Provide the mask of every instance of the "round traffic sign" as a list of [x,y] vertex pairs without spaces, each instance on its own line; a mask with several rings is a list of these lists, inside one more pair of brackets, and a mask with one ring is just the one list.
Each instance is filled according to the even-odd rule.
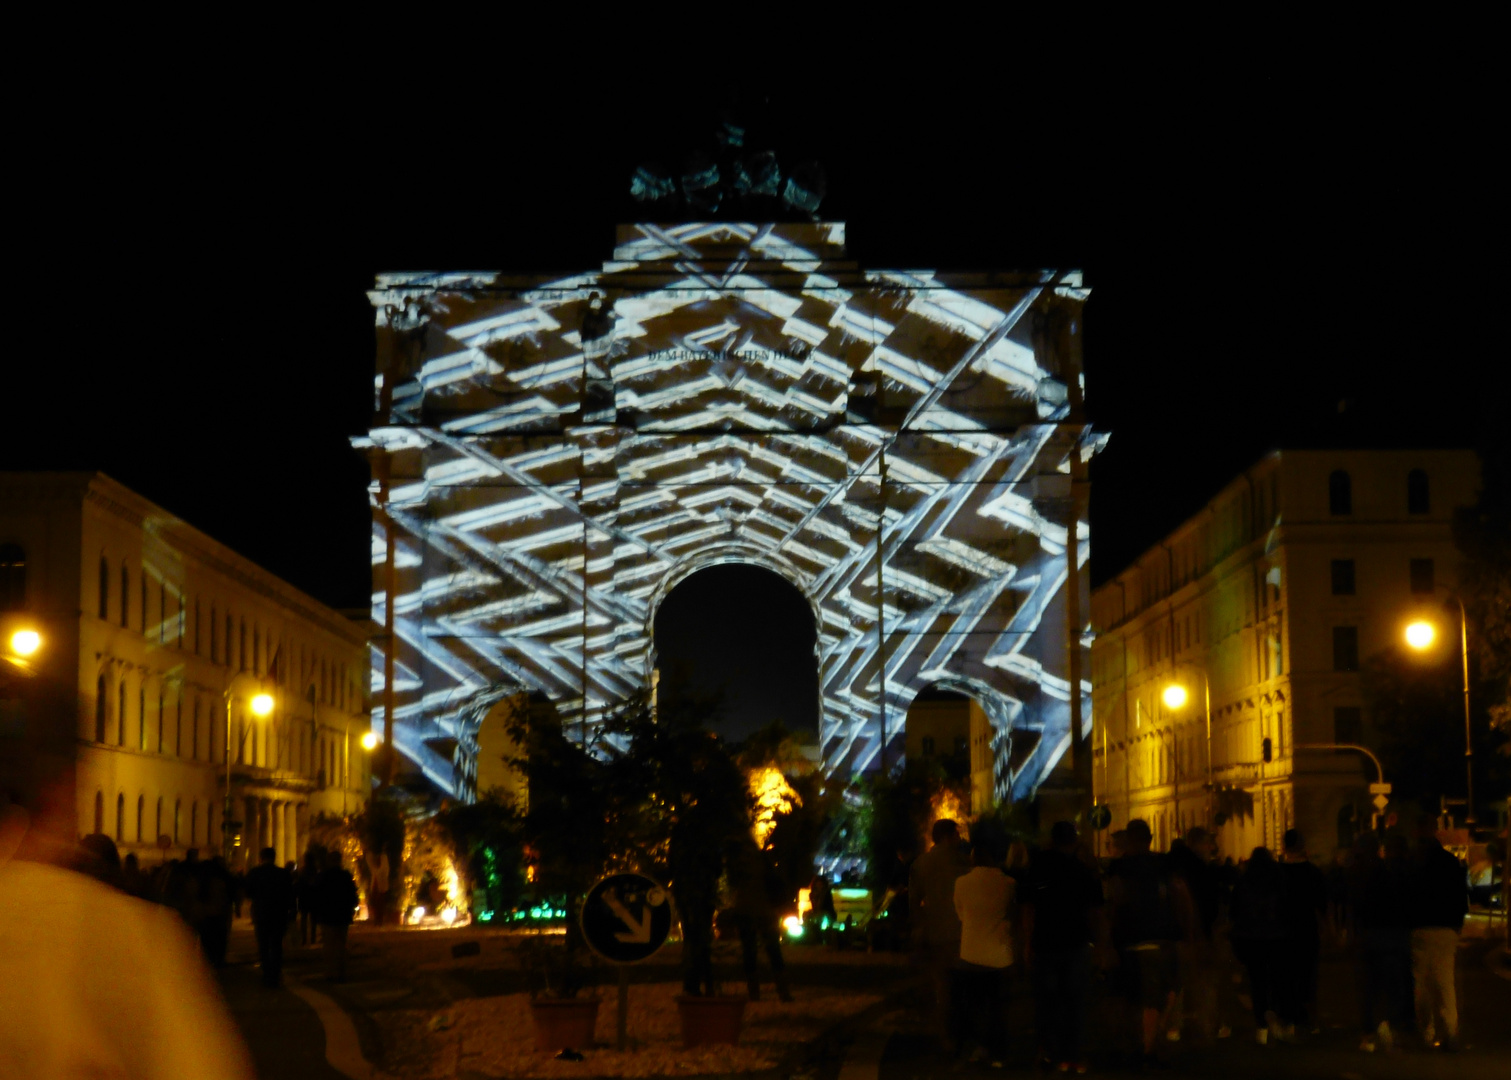
[[642,874],[612,874],[599,881],[588,893],[582,906],[581,923],[586,943],[599,955],[610,962],[622,964],[639,962],[653,955],[664,943],[671,930],[673,915],[670,894],[662,885]]

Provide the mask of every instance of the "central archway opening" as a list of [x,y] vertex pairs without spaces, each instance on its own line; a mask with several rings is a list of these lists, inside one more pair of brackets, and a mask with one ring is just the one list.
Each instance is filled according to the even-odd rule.
[[653,628],[660,699],[669,701],[685,695],[719,699],[720,707],[712,726],[722,737],[738,743],[777,720],[804,743],[815,744],[818,736],[819,694],[816,647],[817,635],[812,609],[799,590],[778,574],[764,568],[739,564],[721,564],[694,572],[671,590],[657,611]]

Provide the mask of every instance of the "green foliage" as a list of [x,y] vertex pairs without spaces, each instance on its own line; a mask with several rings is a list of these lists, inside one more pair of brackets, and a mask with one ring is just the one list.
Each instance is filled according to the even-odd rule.
[[352,817],[352,826],[362,845],[364,855],[376,858],[380,852],[388,855],[392,880],[399,880],[406,835],[406,810],[402,795],[391,788],[375,792],[369,799],[361,812]]
[[910,858],[926,848],[936,802],[948,789],[968,807],[969,795],[937,759],[909,758],[902,769],[886,776],[874,775],[858,780],[853,789],[857,798],[849,804],[852,811],[838,827],[850,834],[839,839],[850,841],[845,850],[863,856],[867,863],[867,885],[873,889],[885,887],[885,878],[901,854]]
[[448,837],[457,869],[469,892],[485,891],[487,909],[499,913],[507,912],[520,905],[527,895],[525,874],[523,813],[498,792],[489,792],[473,804],[450,803],[436,813],[435,821]]
[[[1459,568],[1459,587],[1469,618],[1470,648],[1479,676],[1478,692],[1484,697],[1489,722],[1497,730],[1511,734],[1511,453],[1502,444],[1496,452],[1483,453],[1481,498],[1476,506],[1458,511],[1454,524],[1455,541],[1464,558]],[[1500,744],[1502,753],[1511,753],[1511,739]]]
[[[1418,804],[1426,812],[1437,813],[1440,796],[1462,798],[1465,788],[1463,691],[1461,659],[1456,648],[1425,656],[1394,646],[1367,660],[1361,681],[1370,720],[1379,734],[1379,752],[1387,780],[1394,784],[1393,798]],[[1505,797],[1511,777],[1505,756],[1493,752],[1506,744],[1506,734],[1489,727],[1484,695],[1480,695],[1472,714],[1477,804]]]

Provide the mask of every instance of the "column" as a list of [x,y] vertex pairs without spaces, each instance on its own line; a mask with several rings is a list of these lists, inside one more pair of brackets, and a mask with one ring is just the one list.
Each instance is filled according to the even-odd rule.
[[270,845],[275,851],[275,861],[282,866],[284,847],[284,833],[283,808],[284,804],[280,801],[269,802],[270,812]]

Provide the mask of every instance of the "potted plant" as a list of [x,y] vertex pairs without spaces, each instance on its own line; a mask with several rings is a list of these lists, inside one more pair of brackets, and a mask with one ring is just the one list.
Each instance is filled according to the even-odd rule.
[[611,846],[612,802],[602,753],[595,742],[583,747],[569,738],[558,718],[545,719],[521,700],[506,718],[506,728],[521,756],[508,760],[526,779],[526,799],[518,827],[520,840],[531,857],[527,896],[536,907],[562,905],[566,913],[566,935],[559,945],[537,936],[521,950],[521,962],[531,977],[531,1004],[538,1050],[574,1051],[591,1044],[599,1002],[597,995],[585,993],[584,966],[589,959],[577,916],[583,898],[607,864]]

